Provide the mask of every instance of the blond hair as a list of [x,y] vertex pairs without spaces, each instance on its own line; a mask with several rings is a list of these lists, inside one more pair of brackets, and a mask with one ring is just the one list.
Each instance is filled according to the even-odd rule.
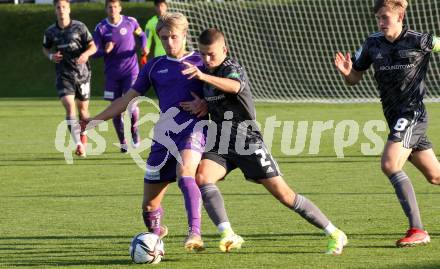
[[376,13],[383,7],[388,7],[392,9],[393,10],[404,12],[405,12],[408,6],[408,4],[407,0],[376,0],[373,9],[374,13]]
[[166,28],[171,31],[181,31],[186,33],[188,29],[189,24],[187,19],[182,13],[174,12],[169,12],[164,15],[164,16],[160,17],[156,27],[156,32],[158,33],[164,28]]

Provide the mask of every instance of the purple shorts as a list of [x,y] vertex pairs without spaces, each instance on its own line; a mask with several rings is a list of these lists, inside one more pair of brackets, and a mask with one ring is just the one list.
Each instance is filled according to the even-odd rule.
[[[176,182],[176,172],[178,161],[165,146],[154,141],[147,161],[147,170],[144,177],[144,183],[149,183]],[[179,153],[183,150],[188,149],[192,150],[201,156],[204,150],[205,142],[205,135],[201,132],[193,132],[186,135],[180,135],[173,139],[175,145]]]
[[136,79],[137,75],[132,73],[127,75],[123,77],[118,78],[106,76],[105,81],[104,99],[106,100],[113,101],[117,99],[127,92],[132,86],[134,83]]

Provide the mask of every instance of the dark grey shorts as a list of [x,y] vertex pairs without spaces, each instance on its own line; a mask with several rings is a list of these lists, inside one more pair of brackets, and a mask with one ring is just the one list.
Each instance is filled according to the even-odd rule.
[[[260,138],[254,138],[252,144],[255,145],[256,150],[249,154],[240,154],[232,147],[229,148],[227,154],[219,154],[218,145],[209,151],[204,153],[203,154],[202,159],[209,159],[219,164],[225,168],[228,173],[238,167],[243,173],[246,179],[258,183],[259,180],[266,179],[281,175],[281,173],[277,163],[269,152],[266,146]],[[249,148],[249,144],[244,147]]]
[[432,145],[427,136],[426,133],[428,126],[428,118],[426,113],[422,113],[415,111],[414,112],[400,115],[388,123],[390,128],[390,132],[388,136],[388,140],[395,142],[402,142],[404,148],[412,149],[418,151],[426,150],[432,148]]
[[79,99],[80,101],[84,101],[89,100],[90,96],[90,80],[81,83],[75,82],[73,82],[69,80],[62,79],[58,79],[56,83],[57,94],[59,98],[61,98],[67,95],[74,95],[75,99]]

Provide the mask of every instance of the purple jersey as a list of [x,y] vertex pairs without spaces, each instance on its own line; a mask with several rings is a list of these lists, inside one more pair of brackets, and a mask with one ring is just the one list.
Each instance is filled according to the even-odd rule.
[[203,83],[197,79],[188,79],[188,75],[183,75],[182,72],[186,67],[182,62],[187,62],[192,64],[203,70],[203,62],[200,53],[196,52],[192,52],[187,55],[179,59],[172,58],[167,56],[162,56],[154,58],[145,65],[140,72],[138,77],[132,88],[143,96],[152,85],[159,100],[159,106],[162,113],[173,107],[177,108],[181,111],[174,117],[176,123],[181,124],[189,120],[192,120],[190,125],[185,130],[192,130],[192,126],[201,119],[181,109],[179,103],[183,101],[189,101],[194,99],[191,94],[191,90],[203,99]]
[[[136,52],[136,44],[134,36],[137,29],[139,29],[139,25],[135,18],[126,16],[121,16],[121,19],[119,23],[115,25],[110,23],[107,19],[102,20],[96,27],[93,37],[98,50],[94,57],[104,56],[105,70],[105,75],[115,78],[132,74],[136,75],[139,71]],[[104,53],[105,45],[109,42],[114,42],[114,49],[108,54]]]

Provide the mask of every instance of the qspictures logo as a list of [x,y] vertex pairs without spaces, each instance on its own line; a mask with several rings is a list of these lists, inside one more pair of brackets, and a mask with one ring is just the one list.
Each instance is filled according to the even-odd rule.
[[[217,141],[219,146],[218,153],[228,152],[232,140],[235,151],[242,155],[254,154],[259,150],[258,145],[246,143],[247,133],[261,130],[265,144],[269,150],[273,149],[275,138],[280,135],[281,139],[279,144],[281,153],[287,156],[293,156],[305,153],[316,156],[320,153],[322,141],[325,135],[327,144],[330,136],[335,157],[344,159],[346,150],[356,145],[360,146],[360,152],[364,155],[379,155],[382,151],[385,143],[382,137],[388,128],[384,120],[370,120],[362,124],[350,119],[337,121],[333,120],[321,121],[279,121],[275,115],[265,118],[264,125],[256,121],[243,121],[238,126],[232,125],[233,111],[225,112],[223,122],[216,124],[208,120],[197,121],[192,118],[180,124],[176,120],[176,116],[181,112],[179,108],[173,107],[162,113],[155,101],[146,97],[137,97],[131,101],[125,113],[124,130],[126,134],[130,133],[130,118],[133,105],[145,103],[158,112],[141,114],[137,124],[138,128],[145,124],[154,125],[148,134],[143,134],[139,146],[135,148],[132,144],[128,142],[128,153],[133,160],[141,169],[146,170],[145,161],[140,154],[150,150],[153,143],[159,143],[167,149],[167,153],[162,162],[148,169],[157,171],[163,166],[171,154],[179,163],[183,163],[174,137],[182,132],[188,133],[188,126],[191,126],[191,133],[196,134],[205,133],[205,151],[212,149]],[[69,132],[66,121],[61,121],[56,130],[55,148],[63,153],[67,164],[74,164],[73,151],[77,148],[70,135],[79,136],[80,126],[76,121],[70,122],[72,134]],[[91,121],[88,125],[88,131],[87,135],[91,143],[87,144],[86,152],[90,156],[103,154],[107,146],[107,141],[100,133],[109,131],[108,123],[103,121]],[[364,143],[357,143],[361,137],[367,138]],[[119,143],[113,143],[114,146],[119,147]]]

